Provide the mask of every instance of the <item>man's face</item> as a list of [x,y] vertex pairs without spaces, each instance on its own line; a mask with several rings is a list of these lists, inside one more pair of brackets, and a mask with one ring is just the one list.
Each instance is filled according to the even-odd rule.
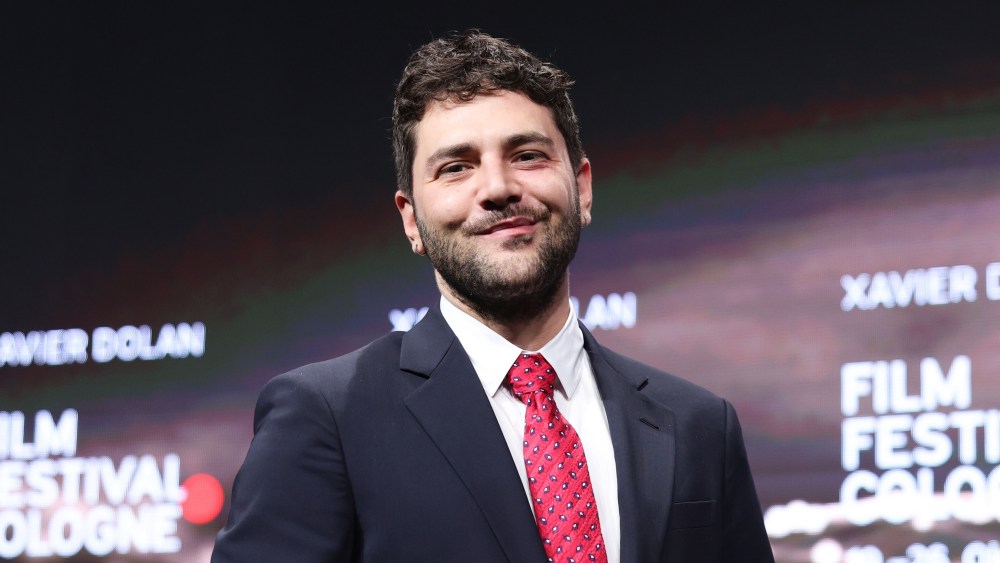
[[398,192],[396,198],[407,236],[419,252],[426,252],[437,272],[442,289],[484,316],[505,316],[512,308],[546,306],[565,284],[565,273],[578,245],[580,227],[590,222],[591,178],[589,162],[585,160],[573,171],[564,142],[549,109],[516,92],[505,91],[490,95],[481,95],[466,103],[432,102],[414,130],[413,196]]

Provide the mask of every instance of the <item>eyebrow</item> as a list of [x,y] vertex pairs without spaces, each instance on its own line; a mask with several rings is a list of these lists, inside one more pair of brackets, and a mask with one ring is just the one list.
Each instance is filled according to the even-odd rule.
[[547,136],[538,132],[527,132],[513,135],[505,139],[503,144],[504,148],[508,150],[514,148],[527,144],[536,143],[542,144],[548,148],[554,148],[555,142]]
[[427,165],[430,166],[438,161],[456,157],[469,153],[473,150],[473,145],[470,143],[458,143],[460,144],[451,145],[440,148],[430,155],[426,161]]

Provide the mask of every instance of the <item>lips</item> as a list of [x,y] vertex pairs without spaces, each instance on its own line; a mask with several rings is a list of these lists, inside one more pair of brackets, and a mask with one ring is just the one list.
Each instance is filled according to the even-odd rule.
[[524,230],[521,228],[533,226],[536,220],[525,217],[514,217],[493,224],[485,228],[478,231],[477,234],[486,235],[508,230],[515,229]]
[[536,207],[521,203],[517,203],[503,208],[489,211],[470,218],[461,226],[461,232],[466,236],[486,236],[490,235],[505,236],[513,236],[532,233],[538,224],[548,221],[552,213],[544,207]]

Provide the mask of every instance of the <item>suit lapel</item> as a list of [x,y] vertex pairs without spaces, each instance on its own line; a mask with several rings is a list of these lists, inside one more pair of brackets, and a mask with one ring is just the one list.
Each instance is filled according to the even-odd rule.
[[664,543],[672,497],[675,454],[674,417],[671,411],[643,394],[641,390],[647,381],[634,373],[618,371],[607,362],[600,346],[584,327],[585,343],[608,419],[614,450],[618,483],[621,526],[621,563],[659,560]]
[[447,459],[474,499],[494,532],[509,560],[518,562],[545,561],[545,556],[530,507],[523,493],[523,487],[492,409],[467,355],[435,307],[411,331],[404,335],[400,359],[400,368],[429,379],[405,399],[407,407]]

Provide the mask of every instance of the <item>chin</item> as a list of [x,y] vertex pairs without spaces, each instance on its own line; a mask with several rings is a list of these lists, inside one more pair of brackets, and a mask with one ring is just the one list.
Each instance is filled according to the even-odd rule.
[[509,237],[503,240],[500,247],[505,250],[519,250],[527,247],[532,243],[535,238],[533,234],[523,234]]

